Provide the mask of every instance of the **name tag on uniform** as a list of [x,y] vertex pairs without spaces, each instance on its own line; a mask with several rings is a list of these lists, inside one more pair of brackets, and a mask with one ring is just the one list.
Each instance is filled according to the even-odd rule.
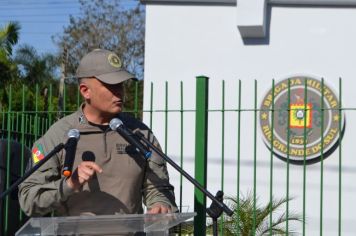
[[129,144],[123,144],[119,143],[121,144],[116,144],[116,148],[117,154],[127,154],[126,149],[128,145]]
[[136,149],[131,145],[129,144],[117,143],[116,146],[116,150],[117,154],[136,154],[138,153]]

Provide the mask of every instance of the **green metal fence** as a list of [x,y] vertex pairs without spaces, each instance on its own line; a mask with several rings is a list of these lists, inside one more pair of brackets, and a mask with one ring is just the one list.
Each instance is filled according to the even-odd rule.
[[[207,173],[207,168],[209,152],[207,151],[208,139],[215,139],[220,138],[221,145],[220,150],[219,173],[220,184],[219,189],[225,190],[225,177],[233,174],[225,171],[228,166],[236,165],[236,182],[233,190],[227,189],[231,193],[236,191],[236,196],[240,196],[247,190],[242,188],[241,172],[247,168],[252,177],[252,185],[253,207],[251,229],[251,235],[262,235],[257,225],[260,220],[258,200],[261,196],[261,183],[258,179],[259,166],[263,158],[268,161],[268,173],[265,177],[268,181],[267,203],[272,202],[278,194],[286,199],[301,198],[301,208],[291,207],[290,201],[286,201],[283,217],[295,217],[295,211],[300,213],[300,224],[287,222],[282,225],[288,236],[289,231],[296,230],[300,235],[315,234],[305,227],[309,224],[314,224],[306,212],[315,205],[320,206],[317,221],[318,228],[317,235],[351,235],[349,228],[350,219],[343,220],[343,206],[353,204],[347,200],[343,202],[342,193],[351,191],[344,187],[342,180],[343,172],[350,174],[355,170],[355,163],[349,158],[350,152],[348,151],[348,168],[343,167],[342,142],[343,133],[345,130],[344,113],[355,109],[342,107],[342,78],[337,80],[337,92],[332,94],[330,87],[324,86],[324,79],[319,80],[295,78],[276,83],[273,79],[268,83],[271,90],[268,107],[261,106],[261,99],[265,94],[257,91],[260,86],[255,79],[252,88],[246,93],[250,96],[242,96],[243,91],[242,81],[238,80],[238,84],[235,88],[228,87],[237,97],[236,107],[227,108],[225,103],[226,99],[233,99],[226,95],[226,81],[222,81],[219,87],[209,88],[209,78],[199,75],[196,82],[196,108],[192,110],[184,107],[184,97],[191,100],[192,96],[183,95],[183,82],[180,82],[180,94],[179,99],[176,95],[170,96],[181,102],[178,109],[168,107],[168,82],[164,86],[165,100],[159,104],[164,104],[164,109],[153,109],[154,87],[151,83],[150,102],[150,122],[151,127],[157,113],[164,112],[165,116],[158,123],[164,126],[164,145],[166,153],[169,142],[173,143],[181,148],[179,155],[181,166],[187,166],[183,151],[184,147],[183,137],[187,138],[184,119],[187,113],[195,112],[195,150],[194,163],[195,177],[204,187],[209,182],[208,178],[218,173]],[[280,125],[277,115],[286,114],[286,152],[284,158],[274,149],[278,149],[275,144],[277,140],[276,135],[271,135],[270,139],[264,141],[265,146],[261,147],[261,130],[261,117],[264,112],[270,112],[270,129],[273,130]],[[194,235],[205,235],[206,216],[206,199],[199,191],[195,190],[194,210],[198,213],[194,223],[195,229]],[[319,133],[314,134],[319,139],[319,146],[313,147],[314,157],[309,158],[311,149],[308,142],[312,128],[307,124],[308,119],[290,118],[300,112],[313,114]],[[326,133],[327,123],[324,118],[332,111],[335,123],[338,128],[335,134],[334,146],[327,151],[323,151],[329,142]],[[324,189],[329,183],[324,183],[325,173],[329,174],[337,172],[337,192],[330,203],[331,194],[326,194]],[[180,125],[180,130],[174,129],[178,138],[168,141],[167,131],[173,126],[167,126],[170,117],[166,114],[180,113],[180,122],[172,125]],[[235,164],[226,160],[226,143],[227,139],[236,139],[236,149]],[[297,169],[301,174],[302,190],[300,194],[295,191],[291,192],[294,177],[290,174]],[[221,89],[220,108],[212,108],[208,102],[209,94],[212,90],[216,100],[216,89]],[[308,177],[314,176],[316,172],[319,176],[318,183],[319,193],[307,195],[312,190],[308,185]],[[227,116],[233,114],[238,115],[235,121],[237,125],[232,137],[230,131],[228,137],[225,132],[231,124],[225,122]],[[280,194],[276,184],[276,178],[280,178],[278,167],[284,169],[285,173],[283,179],[285,193]],[[330,220],[325,213],[328,208],[335,208],[336,221],[332,221],[337,230],[330,233]],[[285,88],[286,94],[283,101],[288,107],[275,106],[275,98],[281,100],[279,93],[281,86]],[[247,116],[252,117],[251,134],[247,135],[242,131],[246,123],[243,118]],[[221,127],[220,137],[210,137],[208,130],[208,125]],[[272,225],[279,216],[272,212],[272,205],[270,204],[267,224]],[[243,157],[243,150],[247,148],[250,152],[252,165],[247,167]],[[298,128],[301,133],[298,139],[292,127],[291,119],[294,123],[296,119],[303,122]],[[187,198],[186,194],[182,195],[184,188],[180,177],[179,187],[180,201],[178,205],[182,205],[182,198]],[[221,113],[221,124],[211,121],[210,116],[217,113]],[[299,105],[303,108],[290,106],[296,95],[300,96]],[[248,147],[242,147],[243,139],[253,139],[252,144]],[[294,148],[295,144],[290,141],[302,141],[300,151]],[[311,195],[318,195],[318,200],[307,202]],[[222,218],[219,233],[223,236],[224,221]],[[301,153],[299,161],[290,157],[297,153]],[[267,234],[272,235],[276,233],[270,226]],[[240,204],[238,200],[235,208],[240,209]],[[323,162],[329,157],[327,167]],[[246,105],[246,101],[252,102],[252,106]],[[351,209],[346,218],[353,214]],[[309,89],[313,90],[309,99]],[[347,222],[347,227],[343,227],[343,222]],[[246,235],[237,231],[236,235]],[[178,90],[176,84],[172,90]],[[325,195],[328,201],[325,207]],[[293,87],[300,83],[297,89]],[[235,218],[239,221],[239,215]],[[321,95],[316,98],[315,94]],[[158,131],[155,125],[154,130]]]
[[[307,213],[307,178],[309,162],[307,158],[308,120],[305,114],[312,113],[319,114],[321,125],[320,131],[321,145],[319,152],[320,156],[313,161],[320,163],[319,208],[319,235],[325,234],[324,211],[325,207],[324,180],[324,136],[324,113],[330,110],[336,111],[338,115],[338,131],[343,130],[343,111],[355,109],[342,107],[342,79],[339,80],[338,99],[338,107],[324,107],[325,95],[329,96],[324,90],[324,79],[321,80],[321,94],[319,107],[308,107],[308,82],[303,83],[304,104],[300,102],[298,109],[291,107],[292,79],[285,83],[287,108],[275,108],[277,88],[273,79],[271,83],[270,104],[268,109],[264,109],[259,106],[258,82],[254,81],[252,95],[247,98],[242,98],[242,82],[238,81],[238,86],[233,90],[237,96],[237,107],[226,108],[225,101],[226,81],[221,81],[221,109],[209,109],[209,78],[201,76],[196,78],[196,92],[195,109],[185,109],[183,82],[179,82],[180,94],[178,99],[180,106],[169,110],[168,99],[172,99],[168,91],[168,82],[166,82],[164,91],[159,92],[164,95],[164,109],[154,109],[154,84],[150,84],[149,89],[150,94],[146,95],[146,99],[149,99],[150,108],[141,112],[138,108],[138,87],[135,83],[135,92],[134,107],[128,111],[139,117],[141,113],[149,119],[149,126],[152,127],[155,114],[164,113],[164,140],[161,140],[165,153],[168,153],[169,114],[175,113],[180,115],[179,131],[174,142],[180,145],[179,158],[180,166],[185,169],[186,163],[184,155],[184,136],[186,136],[184,117],[186,113],[195,113],[195,131],[189,133],[190,137],[194,135],[195,149],[195,177],[203,186],[207,188],[208,176],[212,174],[207,172],[208,158],[208,128],[209,124],[208,117],[214,113],[221,113],[220,180],[220,189],[225,191],[225,177],[232,174],[225,172],[225,168],[230,165],[236,165],[236,173],[232,173],[236,180],[234,191],[238,197],[243,191],[241,185],[241,177],[242,168],[248,168],[252,178],[253,202],[252,224],[251,233],[256,236],[258,216],[257,211],[258,207],[256,203],[259,195],[259,183],[257,179],[260,158],[259,153],[264,152],[259,149],[259,127],[258,123],[262,113],[267,112],[270,119],[270,128],[273,132],[266,144],[269,148],[269,177],[269,201],[272,201],[275,193],[274,183],[275,177],[276,156],[281,155],[276,152],[274,129],[279,125],[276,113],[288,114],[286,127],[290,127],[291,117],[294,109],[305,115],[301,118],[296,117],[295,120],[304,122],[302,138],[304,147],[300,165],[302,169],[302,210],[302,220],[301,227],[296,230],[306,236]],[[47,131],[49,126],[55,122],[57,118],[70,113],[78,107],[81,101],[78,92],[75,96],[77,102],[68,103],[68,99],[64,93],[63,111],[57,110],[58,96],[52,90],[52,86],[49,87],[49,96],[45,97],[41,95],[39,86],[34,87],[34,109],[26,110],[29,89],[24,86],[21,89],[21,97],[17,96],[14,101],[14,89],[10,86],[7,90],[9,99],[0,114],[0,132],[2,144],[0,148],[1,161],[0,190],[4,191],[24,172],[30,149],[34,141]],[[1,234],[6,235],[13,235],[16,231],[28,218],[18,209],[16,193],[6,197],[1,203]],[[343,168],[342,142],[340,133],[337,141],[338,151],[332,154],[338,156],[337,170],[338,174],[337,221],[338,235],[343,235],[342,193],[345,191],[342,184]],[[194,222],[195,229],[194,235],[205,235],[207,198],[198,190],[194,191],[194,209],[198,214]],[[252,166],[247,167],[242,164],[242,142],[246,135],[242,131],[244,125],[243,118],[247,114],[253,117],[251,137],[253,145],[249,147],[251,155]],[[288,199],[292,197],[290,193],[291,183],[290,169],[295,160],[291,160],[290,156],[293,146],[290,142],[293,130],[289,128],[285,130],[287,138],[285,162],[277,162],[285,171],[285,197]],[[236,156],[234,164],[226,163],[225,145],[226,139],[236,139]],[[236,114],[236,128],[234,137],[226,137],[226,114]],[[178,190],[176,194],[179,198],[178,204],[181,210],[185,196],[182,176],[180,176]],[[285,211],[286,218],[293,211],[287,201]],[[253,101],[253,107],[243,107],[244,100]],[[20,151],[15,155],[12,150],[16,143],[21,147]],[[273,220],[276,216],[271,213],[268,216],[268,224],[272,225]],[[224,219],[221,220],[220,234],[223,235]],[[18,103],[21,98],[21,107],[13,108],[14,103]],[[287,232],[290,226],[288,222],[283,227]],[[14,165],[19,166],[14,172]],[[238,200],[237,209],[241,207]],[[272,229],[268,233],[272,235]]]

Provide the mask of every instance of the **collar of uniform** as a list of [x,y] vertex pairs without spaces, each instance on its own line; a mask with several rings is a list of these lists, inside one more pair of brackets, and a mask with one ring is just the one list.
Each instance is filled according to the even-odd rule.
[[77,112],[78,116],[78,123],[81,124],[89,124],[88,120],[87,119],[84,114],[83,109],[85,105],[85,103],[82,103],[79,108]]
[[76,113],[77,115],[78,120],[77,118],[78,124],[77,122],[76,127],[81,133],[86,132],[103,132],[99,127],[91,125],[87,119],[84,114],[83,109],[85,105],[85,103],[82,103]]
[[[85,103],[82,103],[76,113],[77,113],[78,118],[78,122],[76,126],[77,129],[80,130],[81,134],[83,132],[105,132],[97,126],[90,124],[90,123],[87,119],[84,114],[83,109],[85,105]],[[119,117],[119,114],[116,116]]]

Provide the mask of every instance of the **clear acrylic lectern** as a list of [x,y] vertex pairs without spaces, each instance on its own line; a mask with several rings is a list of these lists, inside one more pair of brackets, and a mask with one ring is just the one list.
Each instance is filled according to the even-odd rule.
[[168,214],[144,214],[122,215],[83,216],[67,217],[51,217],[31,218],[21,229],[17,231],[16,236],[59,235],[124,235],[129,233],[144,232],[148,235],[168,236],[169,228],[179,224],[195,216],[197,213],[172,213]]

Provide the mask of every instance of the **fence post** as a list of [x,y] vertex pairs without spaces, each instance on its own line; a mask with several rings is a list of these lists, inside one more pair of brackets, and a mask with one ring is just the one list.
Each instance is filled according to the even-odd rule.
[[[10,166],[11,148],[10,150],[11,138],[11,130],[12,100],[12,87],[10,84],[9,89],[8,112],[7,121],[7,132],[6,159],[6,170],[5,168],[6,175],[6,179],[5,188],[3,189],[8,189],[10,186],[10,170],[11,172]],[[9,223],[9,211],[10,199],[8,194],[5,198],[5,202],[4,223],[4,235],[8,235]],[[3,214],[2,211],[1,214]]]
[[[206,189],[207,175],[207,149],[208,127],[208,90],[209,88],[208,77],[202,76],[198,76],[196,82],[196,121],[195,128],[196,126],[195,139],[195,179]],[[197,214],[194,221],[194,235],[197,236],[206,235],[206,197],[199,189],[195,188],[194,210]]]

